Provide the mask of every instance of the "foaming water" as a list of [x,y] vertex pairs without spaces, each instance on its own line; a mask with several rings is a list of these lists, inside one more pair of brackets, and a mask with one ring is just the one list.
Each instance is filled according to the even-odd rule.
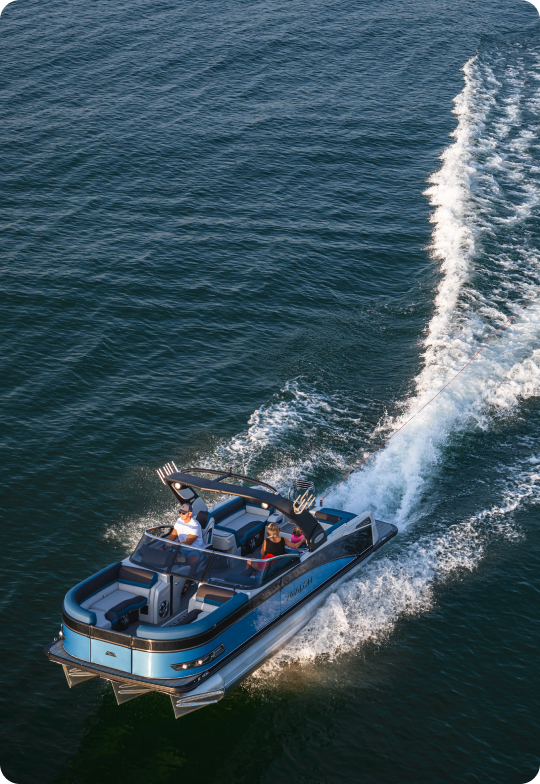
[[120,544],[125,548],[126,554],[133,552],[141,537],[145,530],[160,525],[174,525],[178,515],[176,512],[177,506],[168,510],[152,512],[145,515],[126,520],[107,527],[104,533],[104,538],[109,541]]
[[[432,254],[439,262],[442,275],[424,345],[424,368],[415,380],[416,394],[403,403],[403,414],[382,423],[380,436],[396,430],[446,384],[520,304],[540,286],[537,249],[530,246],[525,228],[540,195],[540,170],[533,164],[537,124],[528,124],[520,107],[525,90],[529,92],[525,104],[531,115],[540,105],[538,55],[526,64],[519,58],[507,65],[502,53],[473,57],[464,67],[465,87],[454,101],[458,125],[453,133],[454,143],[442,154],[442,166],[431,178],[427,193],[434,208]],[[524,399],[538,395],[540,388],[540,351],[536,348],[540,334],[540,300],[532,300],[468,368],[434,401],[360,471],[355,474],[331,496],[333,503],[358,510],[370,504],[377,513],[405,528],[415,517],[415,507],[423,486],[435,477],[447,443],[461,432],[477,428],[487,430],[498,417],[512,412]]]
[[[246,688],[267,687],[276,677],[276,665],[284,669],[293,664],[310,664],[321,658],[334,658],[354,651],[367,642],[381,644],[391,635],[398,619],[427,612],[433,608],[436,598],[436,586],[454,576],[473,571],[482,559],[490,543],[496,540],[514,541],[524,537],[514,520],[513,513],[524,504],[540,505],[540,475],[537,469],[527,469],[523,460],[514,466],[512,480],[505,483],[498,503],[444,529],[440,526],[417,538],[410,536],[397,540],[390,553],[362,568],[361,573],[345,579],[337,589],[332,588],[324,604],[306,626],[285,648],[253,675]],[[528,462],[536,465],[540,460],[533,456]]]
[[[386,419],[375,432],[381,437],[399,428],[447,382],[540,283],[537,252],[530,245],[524,228],[540,198],[540,169],[534,165],[532,150],[538,126],[525,124],[521,106],[528,88],[525,106],[534,112],[540,105],[539,56],[525,64],[521,58],[507,65],[502,54],[472,58],[464,67],[465,86],[454,102],[458,121],[453,144],[441,155],[442,166],[431,178],[427,193],[434,208],[432,254],[439,262],[442,275],[424,345],[424,367],[415,381],[416,394],[403,403],[401,416]],[[346,654],[368,641],[381,642],[391,633],[398,618],[428,611],[433,605],[436,585],[462,570],[474,571],[493,537],[509,540],[521,538],[512,516],[519,507],[540,502],[540,475],[518,463],[499,469],[511,478],[499,490],[500,502],[448,526],[441,522],[419,538],[407,534],[393,546],[391,553],[378,559],[332,592],[312,620],[280,654],[253,677],[249,687],[266,684],[270,674],[275,675],[275,664],[310,663],[318,657]],[[462,433],[480,428],[484,432],[517,409],[520,402],[540,392],[540,302],[534,299],[452,385],[361,469],[335,490],[325,502],[358,511],[369,506],[382,518],[394,521],[402,530],[419,518],[418,501],[444,462],[445,448]]]
[[[263,455],[267,460],[269,452],[279,450],[281,454],[281,461],[285,456],[285,464],[266,471],[265,478],[276,483],[281,489],[289,483],[296,470],[305,473],[313,469],[313,460],[307,457],[302,465],[295,464],[294,459],[286,460],[294,444],[301,440],[309,439],[309,433],[320,438],[325,431],[331,431],[334,437],[347,436],[339,417],[347,412],[339,407],[338,399],[328,395],[324,395],[296,380],[287,383],[269,404],[261,406],[250,417],[247,429],[228,441],[218,446],[212,460],[222,465],[229,460],[240,466],[245,473],[249,473],[253,464]],[[339,459],[338,453],[331,450],[330,459]],[[324,459],[322,455],[318,454],[318,460]]]
[[310,477],[318,471],[337,470],[345,472],[348,466],[347,454],[358,440],[369,436],[369,429],[364,414],[373,408],[364,402],[357,402],[337,393],[326,393],[300,378],[290,381],[267,403],[258,408],[250,417],[247,428],[233,437],[218,444],[211,454],[201,455],[201,460],[209,467],[221,468],[225,465],[233,465],[237,471],[257,476],[273,485],[281,491],[285,490],[295,477]]
[[[345,472],[349,466],[345,454],[355,440],[370,433],[363,417],[367,405],[358,404],[337,394],[325,394],[301,378],[286,383],[267,404],[261,406],[250,416],[247,428],[231,438],[219,442],[211,452],[203,452],[189,458],[191,463],[217,469],[230,465],[237,472],[255,476],[284,492],[298,476],[312,477],[315,472],[331,469]],[[155,525],[173,524],[176,506],[171,498],[169,502],[170,508],[148,512],[144,515],[112,524],[105,530],[105,537],[134,548],[145,528]],[[174,456],[178,466],[187,464],[182,457]],[[211,502],[221,499],[214,497]]]

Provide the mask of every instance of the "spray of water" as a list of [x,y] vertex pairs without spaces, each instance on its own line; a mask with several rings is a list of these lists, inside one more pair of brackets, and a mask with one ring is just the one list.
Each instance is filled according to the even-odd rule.
[[[540,177],[532,153],[534,131],[522,117],[523,94],[528,88],[527,104],[532,113],[540,107],[540,92],[535,85],[529,90],[530,72],[522,62],[500,63],[500,57],[474,58],[464,66],[465,87],[455,100],[456,128],[453,142],[442,155],[442,167],[432,175],[427,193],[433,208],[432,254],[440,264],[441,277],[424,346],[424,368],[415,380],[416,392],[404,405],[401,416],[381,423],[380,435],[394,431],[442,387],[539,284],[538,260],[535,249],[529,246],[523,227],[540,197]],[[405,536],[386,554],[332,592],[314,618],[276,658],[254,675],[247,689],[275,679],[275,665],[308,662],[320,657],[348,653],[367,641],[380,642],[392,632],[397,618],[426,611],[433,605],[435,585],[461,570],[473,571],[493,537],[519,538],[512,513],[523,504],[540,503],[540,477],[537,471],[518,464],[505,468],[509,477],[496,504],[464,520],[435,529],[420,537]],[[488,429],[492,423],[540,391],[540,353],[537,349],[540,326],[540,303],[534,300],[443,395],[326,500],[333,505],[359,511],[369,506],[382,517],[398,524],[402,532],[415,517],[414,510],[423,491],[433,480],[450,439],[474,428]]]
[[[416,393],[405,404],[401,417],[384,422],[381,432],[396,430],[448,381],[508,317],[518,303],[533,293],[539,282],[537,254],[524,243],[523,226],[540,196],[540,182],[531,153],[529,128],[523,129],[518,109],[524,77],[514,65],[496,79],[492,65],[475,57],[464,66],[465,88],[455,100],[455,111],[458,121],[453,143],[442,155],[442,166],[431,178],[427,194],[434,208],[432,254],[440,263],[441,277],[424,346],[424,366],[416,381]],[[494,417],[515,408],[520,401],[540,391],[540,351],[535,348],[540,332],[540,301],[534,299],[461,376],[361,470],[333,494],[332,503],[358,509],[372,504],[378,514],[397,523],[403,530],[414,517],[413,510],[424,485],[432,479],[450,437],[475,427],[487,429]],[[481,249],[500,232],[501,221],[505,223],[503,253],[487,254]],[[512,197],[503,200],[501,194],[509,179],[512,186]],[[540,102],[540,92],[534,92],[533,99]],[[507,230],[510,222],[514,228],[512,234]]]
[[499,503],[443,530],[412,540],[405,541],[390,554],[371,563],[358,574],[347,580],[335,591],[331,591],[325,603],[306,627],[268,664],[262,667],[253,677],[254,682],[263,685],[276,674],[276,665],[286,666],[295,663],[310,663],[324,656],[331,657],[352,652],[365,642],[381,643],[392,633],[397,619],[429,611],[433,606],[437,584],[457,574],[473,570],[482,558],[490,541],[496,538],[515,540],[521,538],[522,534],[513,522],[512,513],[525,502],[540,505],[540,475],[537,470],[523,470],[523,466],[516,466],[516,476],[503,493]]

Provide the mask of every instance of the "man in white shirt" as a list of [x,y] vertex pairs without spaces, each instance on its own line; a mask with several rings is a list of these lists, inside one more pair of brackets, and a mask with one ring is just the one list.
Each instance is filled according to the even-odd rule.
[[173,530],[167,539],[172,540],[178,540],[178,542],[201,549],[206,548],[202,536],[202,531],[200,523],[192,517],[192,505],[186,502],[180,506],[180,517],[176,522]]
[[[181,505],[179,510],[180,516],[176,522],[173,530],[167,539],[198,548],[204,549],[205,545],[202,536],[202,530],[198,521],[192,517],[192,505],[186,502]],[[179,563],[188,563],[190,568],[189,577],[193,576],[201,559],[199,555],[194,551],[190,553],[187,557],[185,552],[180,551],[177,557]],[[189,579],[184,588],[184,592],[190,583]]]

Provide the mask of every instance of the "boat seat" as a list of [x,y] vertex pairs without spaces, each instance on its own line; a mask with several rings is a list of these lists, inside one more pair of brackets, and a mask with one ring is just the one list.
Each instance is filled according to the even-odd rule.
[[[158,581],[158,576],[155,572],[139,567],[120,564],[117,571],[116,580],[105,585],[101,588],[88,596],[80,605],[84,609],[94,611],[96,618],[96,626],[107,629],[111,628],[111,622],[107,617],[107,613],[125,600],[133,604],[134,599],[146,599],[145,604],[150,602],[150,597],[153,587]],[[119,621],[113,617],[114,625]],[[123,613],[121,617],[127,613]]]
[[[266,523],[266,521],[257,520],[256,519],[250,521],[240,528],[236,533],[238,544],[241,548],[246,548],[248,552],[251,552],[263,543]],[[253,546],[249,545],[250,541],[252,542]]]
[[235,595],[234,591],[222,588],[217,586],[205,584],[200,584],[196,593],[189,601],[188,611],[198,610],[206,613],[211,612],[220,607],[227,601]]
[[195,609],[188,612],[179,622],[174,625],[179,626],[185,625],[191,623],[196,620],[199,615],[203,611]]
[[[216,528],[234,535],[237,548],[251,552],[258,546],[262,544],[264,537],[265,527],[267,523],[266,519],[262,520],[258,519],[251,519],[244,523],[245,515],[243,518],[237,521],[241,523],[240,527],[233,526],[232,522],[229,526],[216,524]],[[253,547],[248,546],[251,540]]]
[[[126,614],[133,609],[139,609],[147,603],[147,598],[140,595],[135,595],[131,592],[120,590],[115,590],[105,596],[102,596],[92,605],[88,608],[96,613],[97,625],[102,628],[110,628],[116,624],[119,618]],[[114,614],[109,618],[109,612]],[[122,612],[122,608],[129,608]],[[137,603],[137,607],[131,605]]]
[[114,628],[118,621],[132,611],[140,609],[147,604],[147,597],[131,595],[131,597],[117,604],[105,613],[105,619],[111,623],[111,627]]

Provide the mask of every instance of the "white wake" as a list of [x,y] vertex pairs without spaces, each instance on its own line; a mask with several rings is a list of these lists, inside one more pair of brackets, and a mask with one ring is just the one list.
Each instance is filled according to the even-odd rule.
[[[427,194],[433,207],[432,255],[440,264],[441,277],[424,345],[424,366],[415,381],[416,393],[404,403],[401,416],[386,421],[379,430],[381,438],[398,428],[443,386],[527,297],[540,285],[537,250],[529,244],[523,227],[540,200],[540,168],[535,166],[537,127],[524,120],[522,106],[528,107],[534,116],[540,107],[539,58],[527,68],[517,59],[500,67],[499,59],[474,57],[464,67],[465,87],[455,100],[456,127],[453,144],[443,153],[441,167],[431,178]],[[514,524],[513,513],[524,504],[540,504],[540,473],[519,463],[506,468],[508,479],[504,487],[493,490],[499,501],[472,516],[421,536],[405,535],[390,551],[334,591],[306,628],[282,652],[253,676],[247,689],[271,682],[277,665],[306,662],[350,652],[366,641],[380,642],[393,631],[397,619],[432,608],[437,584],[462,570],[473,571],[493,537],[512,539],[522,536]],[[396,523],[402,532],[415,517],[415,506],[444,461],[444,448],[462,432],[477,428],[485,430],[540,390],[540,300],[533,300],[447,390],[365,465],[325,500],[325,504],[360,511],[369,506],[382,518]]]
[[[415,380],[416,394],[405,402],[401,416],[385,422],[381,437],[397,429],[443,387],[506,319],[540,284],[537,250],[526,245],[520,231],[540,198],[540,178],[531,149],[537,146],[529,126],[523,127],[519,109],[525,75],[513,64],[496,79],[491,63],[481,63],[477,56],[464,65],[465,87],[455,100],[455,111],[458,121],[453,144],[442,154],[442,166],[431,178],[427,194],[434,208],[432,254],[440,263],[441,278],[424,346],[424,368]],[[428,407],[328,499],[332,504],[358,510],[371,506],[384,519],[389,519],[404,529],[415,516],[411,514],[424,485],[434,478],[445,446],[458,432],[476,427],[487,429],[494,418],[513,409],[523,400],[540,392],[540,349],[536,348],[540,334],[540,297],[536,298],[507,326],[472,364]],[[497,244],[496,254],[483,252],[484,246],[503,226],[504,245]],[[529,102],[540,104],[540,90],[536,88]],[[501,195],[511,190],[509,198]]]

